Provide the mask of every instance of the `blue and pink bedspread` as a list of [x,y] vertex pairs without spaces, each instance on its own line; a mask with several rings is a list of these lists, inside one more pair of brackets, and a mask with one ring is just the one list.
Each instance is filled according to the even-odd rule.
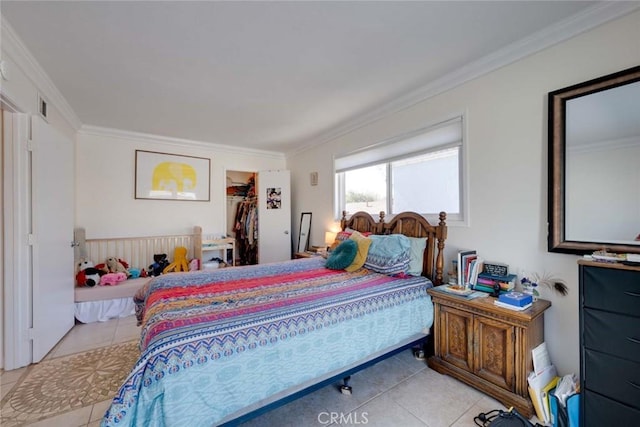
[[362,269],[353,273],[326,269],[322,257],[203,272],[169,274],[156,277],[135,296],[142,327],[140,343],[141,356],[115,397],[102,422],[102,426],[211,426],[234,417],[245,408],[284,391],[355,363],[374,353],[388,348],[411,336],[426,332],[433,322],[433,308],[426,290],[432,284],[423,277],[392,277]]

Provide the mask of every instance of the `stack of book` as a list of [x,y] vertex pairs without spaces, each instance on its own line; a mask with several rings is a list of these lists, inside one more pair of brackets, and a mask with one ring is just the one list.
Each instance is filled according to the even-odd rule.
[[513,290],[515,287],[517,276],[514,274],[499,275],[486,272],[483,272],[478,274],[476,282],[473,286],[475,290],[481,290],[487,292],[493,292],[495,284],[500,286],[500,293],[505,293]]
[[532,306],[533,302],[533,299],[531,295],[513,291],[501,294],[500,294],[498,298],[494,303],[497,306],[513,310],[520,311],[525,310]]

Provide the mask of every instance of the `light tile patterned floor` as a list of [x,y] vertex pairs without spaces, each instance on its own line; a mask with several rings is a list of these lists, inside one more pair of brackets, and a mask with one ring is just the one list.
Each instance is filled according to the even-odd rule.
[[[421,427],[472,427],[476,425],[472,419],[481,412],[504,408],[500,403],[478,391],[450,377],[441,375],[428,368],[425,362],[414,359],[410,351],[406,351],[353,375],[349,385],[353,386],[353,394],[349,396],[341,394],[336,387],[340,384],[331,385],[258,417],[243,424],[249,427],[277,426],[285,427],[358,425],[372,427],[412,426]],[[125,318],[75,326],[46,358],[58,357],[131,340],[139,337],[139,328],[135,326],[135,316]],[[97,426],[111,401],[105,401],[35,423],[30,426],[62,427]],[[1,373],[0,389],[3,398],[24,372],[25,368]]]

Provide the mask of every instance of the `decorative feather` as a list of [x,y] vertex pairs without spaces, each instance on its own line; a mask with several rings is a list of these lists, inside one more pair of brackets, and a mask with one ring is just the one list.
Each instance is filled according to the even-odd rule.
[[546,272],[542,273],[543,274],[533,273],[531,276],[531,281],[538,285],[546,286],[548,288],[555,291],[564,296],[568,294],[569,290],[567,286],[562,279],[558,279],[551,274]]
[[559,281],[555,281],[553,284],[553,289],[559,293],[564,296],[568,294],[568,287],[563,283]]

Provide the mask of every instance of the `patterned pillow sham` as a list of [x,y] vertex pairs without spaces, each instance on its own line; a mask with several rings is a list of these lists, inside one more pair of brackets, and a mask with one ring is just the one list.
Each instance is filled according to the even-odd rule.
[[371,235],[373,233],[369,232],[361,232],[363,233],[358,232],[355,230],[347,228],[346,230],[338,232],[335,239],[333,244],[331,245],[330,250],[332,251],[342,242],[350,238],[354,232],[360,233],[360,234],[366,237]]
[[383,274],[393,275],[394,274],[405,273],[409,270],[410,256],[410,242],[407,236],[399,234],[394,234],[390,235],[370,235],[371,242],[364,267]]
[[348,228],[346,230],[338,232],[336,236],[335,240],[339,241],[343,241],[349,239],[352,235],[354,232],[360,234],[365,237],[372,235],[372,233],[370,232],[359,232],[359,231]]

